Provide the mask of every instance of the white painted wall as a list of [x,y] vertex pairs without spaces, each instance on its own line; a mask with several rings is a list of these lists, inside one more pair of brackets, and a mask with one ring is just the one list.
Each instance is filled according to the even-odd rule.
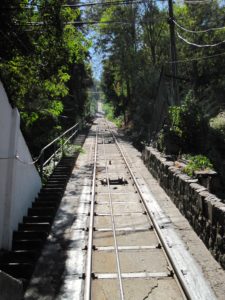
[[39,191],[41,187],[41,180],[35,166],[32,164],[23,163],[16,158],[17,155],[23,162],[31,162],[32,160],[30,153],[22,134],[20,130],[20,117],[17,109],[12,109],[10,105],[2,83],[0,81],[0,248],[9,249],[11,248],[12,235],[13,231],[17,229],[18,223],[22,221],[23,216],[26,215],[28,207],[30,207],[32,202]]

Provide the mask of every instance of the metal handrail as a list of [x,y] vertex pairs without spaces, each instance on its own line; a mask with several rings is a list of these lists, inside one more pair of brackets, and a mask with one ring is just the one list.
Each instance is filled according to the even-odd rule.
[[[56,138],[48,144],[41,149],[40,153],[36,162],[40,160],[40,165],[39,163],[40,171],[40,175],[42,179],[43,177],[43,169],[56,155],[61,150],[62,155],[63,157],[64,148],[63,148],[65,144],[67,144],[72,137],[78,132],[81,127],[82,123],[80,122],[79,122],[74,125],[61,134],[60,136]],[[44,155],[46,150],[53,145],[54,145],[54,151],[52,155],[45,160],[44,159]],[[74,132],[62,143],[56,150],[55,147],[56,143],[60,140],[67,134],[72,132],[74,129]]]

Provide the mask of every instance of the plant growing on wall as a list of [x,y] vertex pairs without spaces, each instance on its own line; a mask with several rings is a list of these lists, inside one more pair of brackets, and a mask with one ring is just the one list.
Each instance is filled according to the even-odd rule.
[[209,159],[206,156],[202,155],[198,155],[192,156],[190,155],[186,155],[185,157],[188,161],[188,163],[186,167],[184,167],[182,171],[190,176],[193,176],[195,171],[209,170],[213,170],[213,166]]

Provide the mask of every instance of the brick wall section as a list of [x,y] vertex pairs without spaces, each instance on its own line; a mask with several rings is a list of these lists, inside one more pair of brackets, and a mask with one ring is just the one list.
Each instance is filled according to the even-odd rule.
[[195,231],[205,244],[217,261],[220,262],[221,265],[225,270],[225,204],[221,202],[223,201],[214,195],[208,192],[206,188],[199,184],[197,179],[191,179],[188,175],[184,174],[176,167],[175,167],[173,162],[165,159],[162,154],[152,147],[146,147],[142,153],[142,158],[145,164],[154,177],[157,179],[161,186],[167,193],[175,204],[190,223]]

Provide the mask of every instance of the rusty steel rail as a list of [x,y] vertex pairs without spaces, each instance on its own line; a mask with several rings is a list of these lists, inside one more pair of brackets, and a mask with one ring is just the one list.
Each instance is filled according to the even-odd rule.
[[94,161],[93,166],[94,164],[93,173],[92,183],[91,198],[90,217],[89,226],[88,239],[87,252],[86,267],[85,280],[84,300],[89,300],[92,298],[91,293],[92,273],[92,259],[93,239],[94,218],[94,213],[95,195],[96,175],[97,155],[98,145],[97,141],[98,137],[98,134],[96,130],[95,144],[94,155]]

